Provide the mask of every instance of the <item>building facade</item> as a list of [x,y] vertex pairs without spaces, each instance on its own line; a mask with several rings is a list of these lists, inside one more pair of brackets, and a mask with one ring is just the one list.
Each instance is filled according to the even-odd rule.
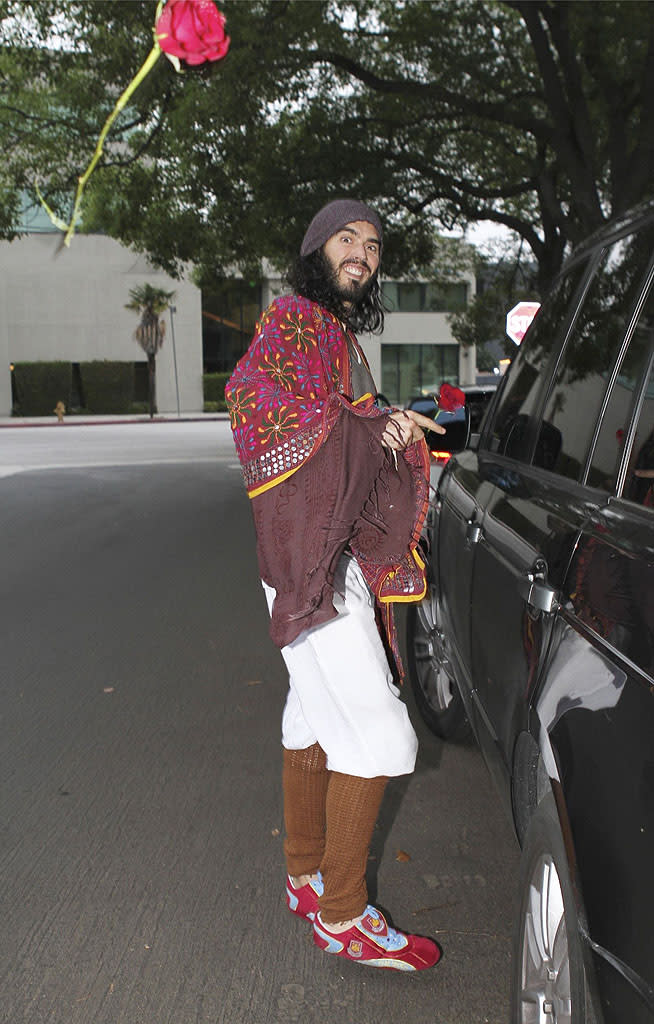
[[[133,337],[139,317],[125,308],[131,289],[146,283],[175,293],[174,312],[164,314],[167,329],[164,343],[156,359],[157,406],[160,413],[195,413],[203,409],[201,292],[191,281],[177,281],[149,264],[146,257],[130,250],[107,236],[75,234],[69,248],[61,248],[61,232],[32,230],[17,240],[0,242],[0,417],[12,414],[11,365],[16,362],[113,360],[140,363],[147,358]],[[53,405],[62,396],[53,396]]]

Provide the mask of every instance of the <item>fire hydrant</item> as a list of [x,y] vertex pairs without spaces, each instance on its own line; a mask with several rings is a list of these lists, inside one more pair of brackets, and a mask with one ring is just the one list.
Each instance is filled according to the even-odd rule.
[[60,424],[64,422],[64,415],[66,411],[65,405],[62,401],[58,401],[53,411],[54,411],[57,416],[58,420]]

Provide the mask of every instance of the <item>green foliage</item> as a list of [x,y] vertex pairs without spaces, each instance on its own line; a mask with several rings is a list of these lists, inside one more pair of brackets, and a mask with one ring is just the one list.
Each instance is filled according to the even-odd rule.
[[13,414],[19,416],[53,416],[56,403],[61,401],[69,408],[72,382],[72,367],[70,362],[56,361],[44,362],[18,362],[14,364],[13,375],[13,385],[15,398]]
[[129,294],[130,300],[124,308],[141,314],[145,313],[159,315],[167,310],[175,296],[175,292],[158,288],[148,283],[130,289]]
[[154,287],[147,282],[129,291],[130,302],[124,307],[140,314],[140,321],[134,333],[134,338],[147,355],[150,366],[149,371],[149,401],[150,415],[154,414],[156,404],[154,362],[157,353],[163,344],[165,336],[165,321],[160,319],[160,315],[169,308],[176,292]]
[[[227,381],[231,373],[205,373],[203,376],[203,385],[204,411],[223,411],[227,409],[224,393]],[[215,408],[208,408],[209,405],[217,407]]]
[[[654,191],[654,131],[650,112],[654,69],[654,5],[643,0],[592,0],[554,3],[549,0],[439,0],[399,3],[394,0],[223,0],[232,46],[224,61],[178,73],[162,58],[134,95],[111,134],[102,163],[89,183],[83,223],[146,251],[175,275],[190,261],[205,282],[232,268],[255,274],[264,257],[281,268],[296,251],[309,218],[324,201],[343,194],[357,195],[377,205],[385,222],[384,269],[392,277],[432,264],[436,229],[487,221],[509,228],[530,248],[542,287],[554,277],[570,244]],[[39,182],[49,202],[66,219],[77,177],[92,153],[97,135],[117,96],[137,70],[151,47],[155,0],[107,3],[102,0],[0,0],[0,141],[6,164],[0,184],[0,232],[11,235],[17,192]]]
[[92,414],[124,414],[130,412],[134,394],[134,363],[104,360],[80,363],[80,373],[85,408]]

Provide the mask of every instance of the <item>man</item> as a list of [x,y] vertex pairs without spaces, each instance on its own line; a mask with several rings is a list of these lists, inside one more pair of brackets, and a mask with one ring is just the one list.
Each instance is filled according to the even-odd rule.
[[397,663],[391,607],[395,600],[418,600],[425,593],[424,566],[416,549],[427,506],[429,459],[422,428],[444,432],[434,421],[412,411],[379,410],[374,403],[375,386],[353,331],[380,331],[384,325],[379,279],[383,227],[376,212],[358,200],[334,200],[317,213],[306,232],[298,259],[288,276],[295,293],[277,299],[262,315],[250,346],[225,388],[234,436],[253,510],[261,575],[271,615],[271,637],[280,648],[290,674],[282,727],[287,903],[291,911],[313,923],[314,943],[327,952],[374,966],[416,971],[436,964],[441,952],[434,941],[393,929],[378,910],[367,905],[365,871],[371,837],[388,777],[412,773],[418,744],[388,662]]

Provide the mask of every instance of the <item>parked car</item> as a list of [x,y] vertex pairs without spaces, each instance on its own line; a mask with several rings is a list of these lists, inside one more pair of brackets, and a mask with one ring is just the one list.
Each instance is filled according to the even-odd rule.
[[409,669],[419,708],[435,733],[450,740],[471,727],[514,823],[522,849],[511,1000],[511,1024],[652,1024],[654,1018],[654,492],[654,205],[650,203],[608,226],[575,251],[537,314],[497,392],[477,440],[448,460],[439,479],[436,507],[427,538],[432,552],[428,596],[408,616]]

